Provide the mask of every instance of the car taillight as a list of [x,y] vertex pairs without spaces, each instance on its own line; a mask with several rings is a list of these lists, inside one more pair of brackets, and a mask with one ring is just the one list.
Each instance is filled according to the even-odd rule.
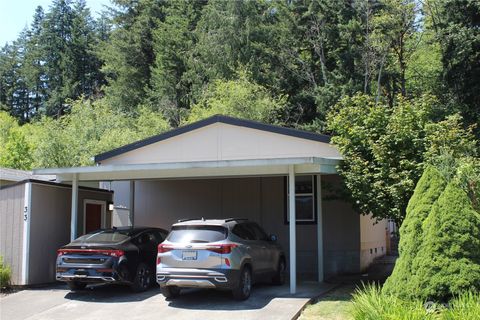
[[126,254],[124,252],[123,250],[105,249],[60,249],[58,250],[57,251],[57,256],[61,256],[67,254],[73,253],[74,254],[87,254],[92,255],[99,254],[106,255],[114,257],[120,257]]
[[157,265],[161,263],[161,260],[160,256],[157,255],[156,263]]
[[163,244],[159,244],[158,247],[158,253],[163,253],[168,252],[174,249],[175,248],[171,245]]
[[221,254],[227,254],[231,253],[232,249],[238,246],[237,244],[222,244],[218,245],[215,245],[207,246],[207,250]]

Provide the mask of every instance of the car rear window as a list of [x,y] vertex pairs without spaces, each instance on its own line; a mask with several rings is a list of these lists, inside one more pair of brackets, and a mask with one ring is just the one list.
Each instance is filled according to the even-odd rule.
[[228,232],[227,228],[220,226],[201,226],[190,225],[186,226],[177,226],[173,227],[170,233],[166,239],[171,242],[182,243],[203,243],[220,241],[226,239]]
[[91,243],[116,243],[121,242],[129,238],[129,234],[125,231],[113,230],[109,230],[105,231],[101,231],[87,234],[75,240],[74,242]]

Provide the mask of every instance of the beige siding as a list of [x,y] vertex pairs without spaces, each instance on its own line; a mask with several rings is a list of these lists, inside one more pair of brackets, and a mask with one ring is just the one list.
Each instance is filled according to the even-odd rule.
[[371,215],[362,215],[360,219],[361,245],[361,269],[364,270],[368,267],[375,258],[385,255],[387,251],[386,247],[387,227],[387,219],[382,220],[377,223],[371,217]]
[[137,149],[102,161],[102,164],[136,164],[182,162],[218,160],[260,159],[302,157],[340,157],[338,150],[330,144],[248,128],[221,123],[217,123],[204,127],[155,143]]
[[4,262],[9,265],[12,271],[12,276],[11,280],[12,284],[17,285],[22,284],[22,269],[23,235],[23,211],[25,203],[24,197],[25,195],[25,185],[21,184],[0,190],[0,255],[4,258]]
[[[214,218],[243,217],[257,222],[263,226],[268,233],[276,234],[288,257],[289,234],[288,226],[285,222],[285,192],[284,177],[254,177],[250,178],[147,181],[135,181],[135,226],[155,226],[169,229],[171,224],[182,218]],[[324,215],[324,233],[325,271],[326,276],[342,273],[358,272],[360,267],[359,254],[360,245],[359,216],[349,205],[340,200],[333,200],[326,198],[323,205]],[[317,269],[317,240],[316,225],[297,225],[297,268],[300,273],[309,276],[314,276]],[[326,186],[339,186],[339,178],[334,176],[323,176]]]

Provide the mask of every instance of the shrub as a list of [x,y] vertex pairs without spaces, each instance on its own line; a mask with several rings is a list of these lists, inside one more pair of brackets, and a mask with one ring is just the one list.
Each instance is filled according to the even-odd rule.
[[11,277],[11,271],[10,267],[4,264],[2,255],[1,257],[0,255],[0,288],[4,288],[8,286],[9,286]]
[[410,282],[412,275],[412,263],[416,256],[419,245],[423,238],[422,229],[422,224],[431,210],[432,206],[441,194],[446,185],[446,181],[438,170],[431,166],[428,166],[417,184],[413,194],[408,204],[406,217],[400,229],[399,257],[396,262],[392,275],[388,278],[383,288],[384,293],[393,294],[399,297],[408,298],[413,289]]
[[374,285],[363,287],[363,290],[358,289],[354,294],[352,307],[350,313],[354,319],[359,320],[405,319],[412,320],[435,319],[434,314],[430,313],[427,313],[423,306],[422,302],[418,301],[403,300],[393,295],[382,293],[380,287]]
[[411,289],[414,296],[421,299],[428,300],[446,301],[455,296],[471,290],[475,291],[480,290],[480,214],[473,209],[472,203],[466,192],[459,187],[458,182],[455,180],[450,182],[433,207],[423,226],[423,240],[412,265]]

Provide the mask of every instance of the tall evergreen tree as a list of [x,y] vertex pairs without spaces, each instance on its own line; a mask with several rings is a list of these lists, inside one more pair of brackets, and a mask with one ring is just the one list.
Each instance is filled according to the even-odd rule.
[[190,108],[193,98],[191,93],[192,85],[188,72],[190,66],[189,61],[192,57],[191,53],[196,43],[196,39],[194,32],[206,1],[191,0],[185,1],[170,2],[165,9],[165,20],[159,23],[158,27],[154,32],[154,48],[155,60],[152,70],[151,90],[149,92],[150,103],[155,109],[158,108],[164,113],[173,125],[178,126],[185,111]]
[[44,104],[47,96],[47,88],[45,78],[45,72],[43,62],[44,47],[41,40],[45,15],[42,7],[38,6],[33,17],[33,21],[30,28],[27,32],[28,36],[28,40],[26,44],[24,61],[21,72],[29,91],[30,97],[30,109],[33,115],[38,114],[38,113]]
[[480,94],[480,40],[480,2],[475,0],[428,0],[425,7],[432,20],[432,26],[438,37],[441,48],[443,67],[443,79],[449,94],[445,97],[447,101],[460,111],[465,120],[466,124],[477,124],[476,135],[480,138]]
[[126,111],[134,111],[140,104],[144,103],[148,91],[151,86],[151,68],[155,60],[153,45],[153,32],[163,19],[165,2],[155,0],[141,0],[137,1],[121,0],[112,0],[116,8],[111,8],[113,29],[108,42],[105,42],[100,51],[100,56],[104,62],[102,70],[106,77],[108,84],[105,90],[107,99],[116,107]]

